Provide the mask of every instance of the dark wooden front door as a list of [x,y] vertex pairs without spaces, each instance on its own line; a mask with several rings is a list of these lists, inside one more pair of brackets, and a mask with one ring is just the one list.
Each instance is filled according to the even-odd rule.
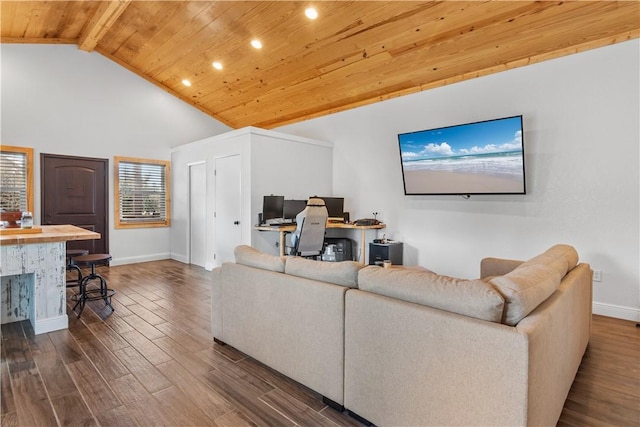
[[108,226],[108,159],[102,159],[66,156],[42,153],[41,158],[41,221],[43,225],[70,224],[100,233],[102,237],[98,240],[71,241],[67,242],[67,249],[87,249],[92,253],[109,253]]

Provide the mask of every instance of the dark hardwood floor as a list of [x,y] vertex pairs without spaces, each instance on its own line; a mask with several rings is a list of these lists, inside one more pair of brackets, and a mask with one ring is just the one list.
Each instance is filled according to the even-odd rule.
[[[323,404],[320,396],[233,349],[213,343],[210,330],[210,271],[173,261],[159,261],[132,265],[97,268],[117,294],[113,297],[114,313],[98,301],[89,303],[80,320],[70,311],[73,301],[68,301],[69,329],[35,336],[28,321],[2,325],[1,390],[0,425],[7,426],[101,425],[105,426],[164,425],[178,426],[317,425],[358,426],[357,421]],[[640,426],[640,329],[630,322],[594,315],[592,339],[564,408],[559,426]]]

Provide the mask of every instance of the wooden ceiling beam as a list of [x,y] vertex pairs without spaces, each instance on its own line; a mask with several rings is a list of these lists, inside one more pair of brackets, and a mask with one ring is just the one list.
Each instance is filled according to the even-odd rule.
[[132,0],[118,0],[114,1],[106,1],[102,2],[94,15],[88,22],[86,27],[80,36],[78,42],[79,49],[89,52],[93,51],[102,37],[107,33],[112,26],[129,5]]
[[77,39],[65,38],[38,37],[36,38],[12,37],[4,37],[4,36],[0,38],[0,43],[15,44],[77,44]]

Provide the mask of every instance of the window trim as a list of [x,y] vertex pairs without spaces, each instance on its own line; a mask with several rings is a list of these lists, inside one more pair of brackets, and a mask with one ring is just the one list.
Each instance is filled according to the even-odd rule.
[[26,168],[27,182],[26,195],[27,211],[34,213],[34,171],[33,158],[34,150],[33,148],[25,147],[2,145],[0,151],[4,152],[19,153],[25,154],[26,158]]
[[[132,228],[144,228],[169,227],[171,223],[171,209],[170,178],[171,172],[170,165],[170,161],[138,158],[118,156],[114,156],[114,221],[115,229]],[[119,176],[121,162],[126,163],[161,165],[165,166],[165,220],[138,222],[133,222],[121,221],[120,216],[120,181]]]

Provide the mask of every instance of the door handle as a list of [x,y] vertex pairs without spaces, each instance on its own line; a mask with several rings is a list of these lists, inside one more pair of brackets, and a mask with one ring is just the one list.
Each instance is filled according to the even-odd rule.
[[240,223],[237,219],[235,222],[234,220],[234,225],[239,225]]

